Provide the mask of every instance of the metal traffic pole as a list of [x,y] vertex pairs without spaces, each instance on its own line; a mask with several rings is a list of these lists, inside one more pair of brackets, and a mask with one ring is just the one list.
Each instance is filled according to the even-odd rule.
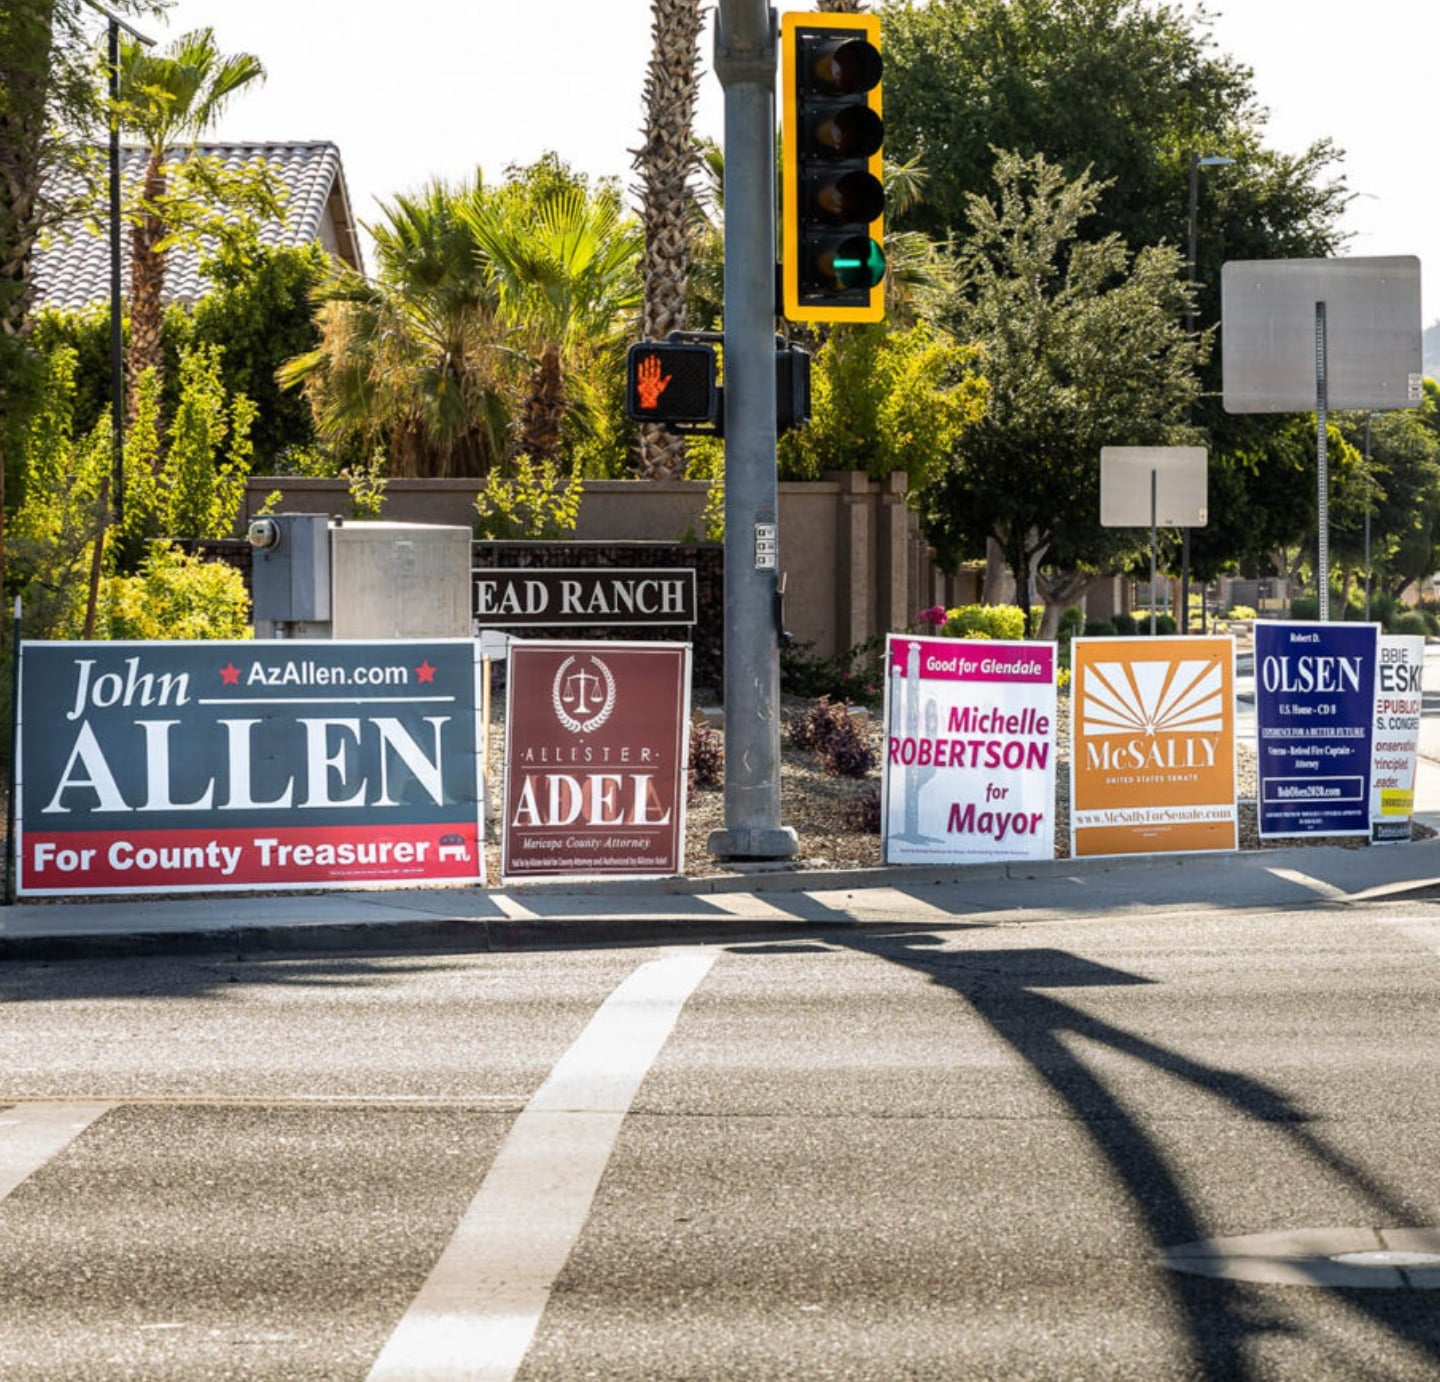
[[725,829],[712,832],[706,844],[711,854],[720,858],[787,859],[799,851],[796,831],[780,824],[780,726],[778,596],[778,496],[776,467],[775,272],[775,16],[765,0],[720,0],[716,26],[715,67],[724,92],[725,214],[724,319],[725,568],[724,581]]

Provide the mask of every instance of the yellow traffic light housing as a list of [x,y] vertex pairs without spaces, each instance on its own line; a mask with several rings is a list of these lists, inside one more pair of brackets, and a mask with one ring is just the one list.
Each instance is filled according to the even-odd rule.
[[882,150],[880,20],[876,15],[799,13],[785,12],[781,21],[782,161],[782,313],[788,320],[802,322],[870,322],[884,319],[884,283]]

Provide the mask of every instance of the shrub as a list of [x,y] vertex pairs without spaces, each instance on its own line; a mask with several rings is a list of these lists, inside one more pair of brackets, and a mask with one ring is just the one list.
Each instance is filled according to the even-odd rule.
[[831,702],[828,696],[821,696],[806,713],[790,721],[789,740],[793,747],[815,751],[827,773],[849,777],[864,777],[876,764],[879,757],[852,713],[849,701]]
[[1085,636],[1110,636],[1116,633],[1116,626],[1111,620],[1099,619],[1085,621],[1083,631]]
[[877,765],[878,753],[868,740],[863,730],[846,709],[843,714],[836,717],[837,723],[817,752],[825,772],[833,775],[854,778],[863,778]]
[[96,625],[103,624],[110,639],[121,640],[208,639],[242,639],[250,637],[250,601],[241,573],[222,562],[211,562],[184,553],[168,543],[153,544],[134,577],[113,576],[104,580]]
[[879,835],[881,828],[881,798],[879,788],[875,787],[856,796],[846,806],[842,815],[843,822],[847,828],[856,833]]
[[943,633],[950,637],[1020,640],[1025,637],[1025,612],[1017,607],[1002,605],[969,605],[948,610]]
[[1304,595],[1295,597],[1290,604],[1289,618],[1296,620],[1314,621],[1319,618],[1319,600],[1317,596]]
[[696,717],[691,723],[687,780],[689,792],[718,788],[723,783],[724,757],[724,741],[719,732],[701,717]]
[[1114,632],[1118,635],[1133,635],[1136,630],[1136,621],[1135,616],[1127,612],[1121,611],[1114,613],[1111,617],[1111,621],[1114,627]]
[[1086,621],[1083,609],[1077,605],[1072,605],[1065,610],[1061,617],[1059,628],[1059,635],[1062,640],[1070,638],[1077,632],[1084,628]]
[[785,694],[806,699],[825,697],[847,700],[874,708],[883,703],[884,677],[881,668],[884,639],[876,636],[835,657],[825,658],[816,654],[812,643],[794,644],[780,649],[781,688]]
[[[1165,635],[1174,635],[1177,631],[1177,624],[1173,616],[1166,614],[1161,614],[1156,616],[1155,625],[1156,636]],[[1144,626],[1148,633],[1148,619]]]
[[1257,618],[1257,613],[1254,608],[1244,605],[1237,604],[1230,607],[1224,617],[1228,620],[1253,620]]
[[1394,619],[1389,631],[1398,635],[1427,636],[1431,630],[1424,613],[1416,611],[1403,614]]

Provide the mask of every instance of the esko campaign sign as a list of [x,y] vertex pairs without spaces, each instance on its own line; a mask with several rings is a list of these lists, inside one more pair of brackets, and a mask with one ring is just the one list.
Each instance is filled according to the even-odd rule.
[[1255,662],[1258,751],[1259,832],[1261,839],[1311,834],[1362,835],[1370,834],[1370,787],[1378,629],[1377,625],[1295,621],[1258,621],[1255,626]]
[[892,634],[887,637],[886,748],[882,772],[882,836],[885,860],[890,863],[973,863],[1050,858],[1054,852],[1056,728],[1055,644],[929,638]]
[[368,886],[377,883],[483,882],[478,744],[477,644],[469,640],[360,642],[280,641],[115,643],[29,642],[22,644],[17,797],[19,894],[40,895]]
[[1370,807],[1372,844],[1411,841],[1420,726],[1423,704],[1422,680],[1425,643],[1424,637],[1380,634],[1375,690]]

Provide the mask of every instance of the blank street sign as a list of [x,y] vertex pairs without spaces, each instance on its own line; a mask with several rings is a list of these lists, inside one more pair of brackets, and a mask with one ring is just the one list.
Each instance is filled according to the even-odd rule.
[[1205,447],[1132,447],[1114,446],[1101,449],[1101,526],[1147,528],[1152,525],[1151,476],[1155,473],[1155,522],[1157,526],[1189,528],[1207,525],[1207,452]]
[[1420,264],[1415,256],[1226,262],[1222,269],[1223,408],[1230,413],[1309,412],[1317,407],[1317,355],[1316,304],[1324,301],[1327,409],[1389,410],[1419,405],[1423,401]]

